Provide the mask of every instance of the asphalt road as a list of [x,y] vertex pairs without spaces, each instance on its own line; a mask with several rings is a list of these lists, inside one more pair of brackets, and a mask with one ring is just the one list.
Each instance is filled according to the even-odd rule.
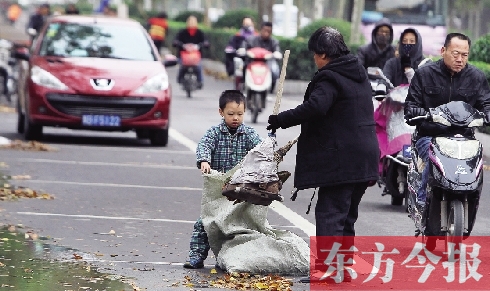
[[[43,190],[55,196],[55,200],[22,199],[16,202],[0,202],[0,223],[11,224],[23,224],[25,228],[49,238],[48,243],[73,248],[83,252],[84,259],[98,265],[104,271],[134,278],[138,286],[150,290],[188,290],[188,287],[169,287],[172,283],[180,281],[187,275],[193,276],[208,274],[215,262],[212,256],[206,260],[204,271],[189,271],[182,268],[182,263],[186,261],[193,224],[199,216],[202,181],[199,170],[195,166],[194,147],[207,128],[220,122],[218,111],[218,97],[221,91],[231,88],[231,82],[206,78],[203,90],[197,92],[193,98],[186,98],[185,93],[175,83],[176,68],[169,68],[173,91],[170,140],[168,146],[163,148],[153,147],[147,141],[137,140],[134,132],[116,133],[81,131],[53,128],[45,128],[44,142],[59,150],[52,152],[35,152],[8,150],[0,150],[0,161],[8,165],[5,171],[12,175],[30,175],[32,180],[14,181],[15,184]],[[413,223],[407,216],[402,206],[391,206],[389,196],[382,197],[380,188],[376,186],[368,189],[361,202],[359,219],[356,225],[357,235],[412,235],[414,231]],[[275,227],[289,230],[308,240],[314,233],[314,198],[311,214],[305,215],[313,190],[301,191],[295,202],[289,200],[292,183],[290,178],[281,192],[289,199],[269,209],[269,223]],[[490,210],[489,179],[487,174],[477,220],[473,235],[489,235]],[[16,132],[16,113],[0,113],[0,135],[12,139],[22,139]],[[265,111],[259,118],[259,122],[254,126],[262,136],[266,136],[266,121],[273,108],[272,94]],[[299,135],[299,127],[277,131],[278,144],[282,145]],[[279,169],[294,172],[296,147],[292,147]],[[301,96],[284,96],[281,105],[281,110],[292,108],[301,102]],[[292,290],[306,290],[309,285],[295,284]],[[70,257],[70,252],[59,255]],[[250,116],[246,116],[246,123],[250,121]]]

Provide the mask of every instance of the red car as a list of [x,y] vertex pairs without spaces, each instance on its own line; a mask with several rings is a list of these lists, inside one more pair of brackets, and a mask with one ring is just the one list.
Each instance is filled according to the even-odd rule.
[[20,76],[18,105],[18,132],[24,134],[26,140],[41,139],[44,126],[50,126],[107,131],[122,131],[135,130],[138,138],[149,138],[152,145],[166,146],[168,141],[169,115],[171,92],[165,66],[177,65],[175,59],[162,61],[158,52],[144,28],[134,20],[100,16],[52,16],[34,41],[29,54],[17,53],[16,57],[28,62]]

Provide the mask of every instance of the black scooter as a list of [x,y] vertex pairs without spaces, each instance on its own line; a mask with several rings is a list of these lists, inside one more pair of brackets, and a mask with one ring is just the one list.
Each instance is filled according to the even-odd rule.
[[461,101],[454,101],[429,110],[431,111],[425,116],[416,117],[411,120],[423,119],[449,127],[451,133],[440,136],[432,137],[429,152],[429,161],[428,165],[430,170],[425,207],[417,208],[416,199],[421,179],[422,165],[415,147],[416,131],[412,137],[412,162],[409,166],[408,178],[409,190],[409,216],[415,223],[417,236],[421,234],[426,247],[430,251],[435,250],[437,239],[445,239],[445,252],[454,252],[465,237],[469,236],[473,228],[475,221],[482,189],[483,177],[483,166],[482,145],[474,136],[473,128],[483,126],[485,122],[484,114],[478,111],[468,104]]

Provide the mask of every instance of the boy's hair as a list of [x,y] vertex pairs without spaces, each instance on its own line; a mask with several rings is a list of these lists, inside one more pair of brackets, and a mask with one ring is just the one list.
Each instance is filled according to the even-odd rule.
[[243,103],[246,110],[246,106],[245,97],[240,91],[236,90],[226,90],[224,91],[223,91],[219,99],[219,106],[221,110],[225,110],[224,109],[228,103],[235,102],[239,104]]

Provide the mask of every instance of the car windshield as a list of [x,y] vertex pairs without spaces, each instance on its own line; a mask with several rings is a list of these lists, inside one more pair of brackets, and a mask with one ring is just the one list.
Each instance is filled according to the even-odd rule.
[[111,58],[144,61],[155,61],[156,59],[151,46],[143,30],[138,27],[129,26],[123,27],[119,25],[102,23],[51,23],[48,27],[44,36],[41,47],[40,54],[42,56],[79,57]]

